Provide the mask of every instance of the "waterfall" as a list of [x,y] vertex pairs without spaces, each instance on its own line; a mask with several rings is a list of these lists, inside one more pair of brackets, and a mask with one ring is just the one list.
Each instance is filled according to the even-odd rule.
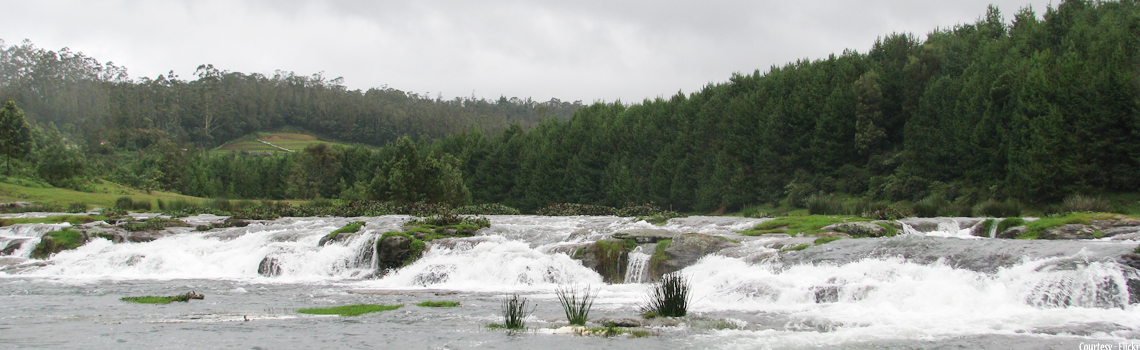
[[642,252],[642,247],[638,246],[632,251],[628,253],[628,263],[624,279],[624,283],[641,283],[645,282],[648,268],[648,263],[651,257],[651,255]]

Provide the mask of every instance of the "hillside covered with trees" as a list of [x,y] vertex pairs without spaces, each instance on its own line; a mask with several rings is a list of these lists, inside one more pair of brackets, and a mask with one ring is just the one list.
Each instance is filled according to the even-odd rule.
[[[101,162],[68,179],[102,176],[130,185],[171,190],[194,196],[240,198],[327,198],[505,204],[529,211],[554,203],[618,205],[651,202],[685,211],[733,210],[770,202],[803,207],[808,199],[835,195],[887,201],[937,202],[966,209],[987,200],[1048,204],[1078,193],[1135,192],[1140,184],[1140,85],[1140,4],[1130,0],[1101,2],[1069,0],[1040,14],[1025,8],[1006,18],[993,6],[977,22],[933,31],[923,39],[905,33],[883,36],[867,54],[849,50],[820,60],[805,60],[733,77],[695,92],[633,103],[597,103],[584,107],[560,101],[433,99],[388,88],[348,92],[336,79],[280,73],[272,77],[227,72],[203,65],[194,81],[183,81],[173,76],[127,80],[124,69],[67,51],[47,52],[26,44],[0,49],[0,98],[14,100],[43,131],[38,135],[73,136],[61,152],[79,152]],[[291,125],[347,141],[386,146],[376,149],[315,147],[294,155],[266,157],[212,154],[186,145],[206,147],[275,125]]]

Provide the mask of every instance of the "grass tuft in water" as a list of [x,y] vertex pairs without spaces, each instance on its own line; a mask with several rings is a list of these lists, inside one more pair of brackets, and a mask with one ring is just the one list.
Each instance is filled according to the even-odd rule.
[[597,291],[592,289],[588,285],[580,290],[577,286],[559,287],[556,291],[557,296],[568,320],[571,325],[585,325],[593,303],[597,295]]
[[649,291],[649,301],[642,307],[645,318],[662,317],[684,317],[687,313],[687,309],[691,300],[690,292],[691,288],[690,281],[678,272],[664,275],[659,283],[651,287]]
[[535,311],[536,306],[532,306],[528,311],[527,307],[528,301],[516,294],[503,301],[502,307],[501,311],[504,317],[503,328],[510,330],[520,330],[525,328],[525,318]]
[[454,301],[424,301],[415,305],[422,307],[444,308],[445,307],[455,307],[460,306],[460,302]]
[[182,302],[187,302],[192,299],[204,299],[203,295],[191,292],[186,294],[171,296],[152,296],[130,297],[123,297],[119,300],[129,302],[147,304],[168,304],[175,301]]
[[351,305],[323,308],[310,308],[297,310],[298,313],[306,314],[319,315],[357,316],[369,313],[387,311],[398,309],[404,304],[392,305],[362,304]]

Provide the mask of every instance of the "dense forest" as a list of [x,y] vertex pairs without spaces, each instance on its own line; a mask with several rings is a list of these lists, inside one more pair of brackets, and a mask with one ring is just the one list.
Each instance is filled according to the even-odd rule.
[[[1053,203],[1069,195],[1136,191],[1140,183],[1140,105],[1140,4],[1133,0],[1107,1],[1067,0],[1039,15],[1026,7],[1008,20],[993,6],[976,23],[935,30],[922,39],[906,33],[882,36],[867,54],[849,50],[820,60],[805,60],[733,77],[691,93],[627,104],[619,102],[582,105],[557,101],[434,99],[389,88],[349,92],[335,79],[280,72],[273,77],[227,72],[203,65],[192,82],[173,76],[129,80],[124,69],[67,50],[45,51],[27,43],[0,49],[0,98],[15,101],[38,127],[31,159],[53,148],[96,165],[71,164],[74,174],[54,175],[23,161],[23,172],[58,186],[82,186],[82,179],[100,176],[133,186],[170,190],[203,197],[254,198],[330,198],[459,203],[500,203],[531,211],[552,203],[619,205],[652,202],[679,210],[708,211],[779,202],[800,207],[808,197],[834,194],[890,201],[938,201],[969,206],[987,200],[1017,200],[1029,203]],[[324,136],[383,148],[314,147],[294,155],[262,157],[212,153],[204,150],[233,138],[283,125],[306,129]]]

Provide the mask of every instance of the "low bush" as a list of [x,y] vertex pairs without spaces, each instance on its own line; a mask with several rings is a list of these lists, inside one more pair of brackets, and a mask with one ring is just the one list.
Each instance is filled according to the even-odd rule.
[[976,216],[989,217],[1016,217],[1021,216],[1021,205],[1017,200],[1011,199],[1000,201],[991,199],[977,205],[974,211]]
[[67,211],[69,213],[83,213],[88,211],[88,205],[85,203],[69,203],[69,205]]
[[520,210],[505,205],[494,203],[487,203],[485,204],[473,205],[460,207],[452,210],[451,214],[468,215],[520,215]]
[[1110,213],[1115,211],[1114,205],[1110,201],[1100,197],[1095,197],[1078,194],[1074,194],[1065,198],[1061,206],[1061,213]]
[[612,207],[598,205],[594,205],[570,203],[559,203],[547,206],[538,210],[537,214],[544,216],[614,216],[618,215],[618,210]]
[[844,206],[843,200],[835,196],[814,194],[807,197],[804,201],[810,215],[844,215],[848,212]]
[[152,203],[148,200],[144,200],[136,201],[129,197],[121,197],[116,199],[114,207],[117,209],[125,210],[142,211],[150,211],[152,208]]

